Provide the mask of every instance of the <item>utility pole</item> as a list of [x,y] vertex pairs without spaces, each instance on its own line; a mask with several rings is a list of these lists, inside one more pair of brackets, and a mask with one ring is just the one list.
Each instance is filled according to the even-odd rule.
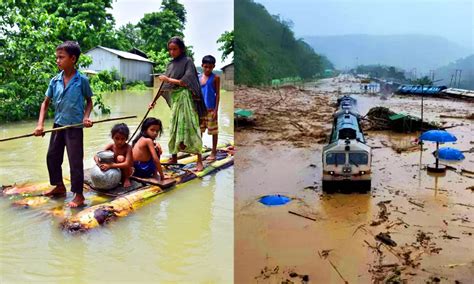
[[461,75],[462,70],[460,68],[459,72],[459,76],[458,83],[457,87],[459,88],[460,87]]
[[449,82],[449,87],[453,86],[452,85],[453,80],[454,76],[454,74],[452,74],[451,77],[450,84]]

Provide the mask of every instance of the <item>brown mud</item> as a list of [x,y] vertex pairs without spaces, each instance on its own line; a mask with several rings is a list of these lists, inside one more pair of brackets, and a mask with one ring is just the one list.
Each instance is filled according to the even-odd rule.
[[[235,93],[235,107],[251,109],[255,112],[256,125],[249,127],[236,127],[235,141],[241,148],[236,156],[235,191],[235,277],[235,283],[431,283],[438,281],[449,283],[469,283],[474,277],[474,200],[473,196],[474,176],[468,172],[474,170],[474,155],[465,151],[466,160],[452,165],[444,177],[428,175],[425,166],[433,162],[434,143],[425,143],[421,152],[414,142],[420,133],[398,134],[385,131],[370,131],[366,133],[367,143],[373,147],[372,178],[372,191],[368,194],[346,193],[324,194],[321,187],[321,153],[325,137],[329,134],[338,90],[346,94],[359,89],[357,83],[342,80],[338,82],[328,79],[301,90],[290,86],[279,90],[248,88],[239,88]],[[440,118],[440,114],[467,116],[472,112],[472,103],[435,98],[425,98],[424,113],[426,118],[447,126],[459,125],[448,130],[458,138],[457,144],[443,144],[467,151],[474,146],[474,126],[468,118]],[[381,106],[419,116],[420,108],[419,98],[392,96],[384,98],[374,95],[357,94],[359,112],[363,115],[373,106]],[[283,206],[267,207],[257,202],[260,197],[269,194],[283,194],[292,198],[291,202]]]

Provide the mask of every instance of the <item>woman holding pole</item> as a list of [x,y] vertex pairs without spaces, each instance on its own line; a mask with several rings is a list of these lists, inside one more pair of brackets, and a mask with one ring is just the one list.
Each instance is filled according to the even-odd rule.
[[[202,157],[201,153],[202,149],[202,142],[200,130],[200,117],[206,114],[206,109],[202,99],[202,95],[196,68],[191,58],[186,56],[186,48],[182,39],[178,37],[173,37],[167,42],[168,50],[170,55],[173,59],[168,65],[165,74],[158,77],[163,83],[160,94],[163,93],[166,100],[171,107],[172,113],[170,132],[170,139],[168,145],[169,151],[172,155],[172,163],[177,163],[177,153],[180,151],[195,154],[197,155],[197,160],[196,171],[203,171]],[[154,101],[150,107],[154,107]]]

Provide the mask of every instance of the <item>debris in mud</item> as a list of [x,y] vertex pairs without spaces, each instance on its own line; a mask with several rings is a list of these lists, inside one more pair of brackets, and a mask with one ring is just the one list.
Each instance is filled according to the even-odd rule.
[[448,240],[455,239],[461,239],[458,237],[449,235],[446,230],[442,230],[440,231],[444,233],[441,237],[444,239],[450,239]]
[[304,90],[291,86],[277,89],[264,88],[237,87],[235,93],[235,107],[248,109],[254,113],[255,119],[255,125],[250,127],[236,127],[236,132],[245,131],[256,131],[265,132],[266,138],[260,142],[271,144],[276,141],[290,143],[294,146],[299,147],[309,147],[317,143],[325,143],[328,135],[331,130],[332,114],[336,108],[329,106],[330,96],[326,95],[322,95],[311,91]]
[[267,279],[271,277],[272,275],[277,274],[278,274],[279,270],[279,266],[275,266],[274,268],[268,268],[266,265],[261,271],[259,276],[256,276],[255,279]]
[[375,236],[375,238],[376,240],[381,242],[385,244],[393,247],[397,246],[397,243],[391,239],[391,237],[389,233],[382,233],[382,232]]
[[316,191],[318,188],[318,186],[307,186],[303,189],[308,190]]
[[424,208],[424,204],[416,202],[410,199],[409,198],[408,202],[421,208]]
[[442,118],[450,118],[465,119],[474,120],[474,113],[470,113],[472,114],[464,115],[452,115],[440,114],[439,117]]
[[375,107],[370,109],[366,116],[368,122],[363,124],[365,130],[392,130],[398,132],[411,132],[423,129],[427,130],[432,129],[438,129],[441,127],[435,123],[431,123],[424,121],[422,122],[420,118],[405,114],[402,113],[398,114],[385,107]]
[[303,282],[304,283],[309,281],[309,277],[310,276],[306,275],[299,274],[295,272],[291,272],[290,274],[289,272],[289,275],[291,278],[300,277]]
[[379,206],[378,220],[372,221],[370,224],[370,226],[377,226],[384,222],[388,220],[388,216],[389,214],[387,210],[387,208],[385,204],[387,204],[391,202],[390,200],[385,200],[387,201],[379,201],[381,202],[377,203],[377,206]]
[[334,249],[329,249],[327,250],[322,250],[320,253],[318,250],[318,255],[319,255],[321,259],[326,259],[329,255],[329,253]]
[[288,211],[288,213],[301,217],[314,221],[318,221],[316,219],[300,214],[292,211]]
[[399,284],[404,282],[401,278],[401,272],[397,269],[396,268],[393,272],[384,279],[383,283],[388,284]]

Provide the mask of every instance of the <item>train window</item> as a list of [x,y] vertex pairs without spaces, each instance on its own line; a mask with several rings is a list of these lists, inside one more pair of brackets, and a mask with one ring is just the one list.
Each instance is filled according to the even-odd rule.
[[364,165],[368,164],[368,155],[365,153],[349,153],[349,162],[350,164],[358,166],[359,165]]
[[345,163],[345,153],[328,153],[326,156],[326,164],[331,165],[344,165]]

